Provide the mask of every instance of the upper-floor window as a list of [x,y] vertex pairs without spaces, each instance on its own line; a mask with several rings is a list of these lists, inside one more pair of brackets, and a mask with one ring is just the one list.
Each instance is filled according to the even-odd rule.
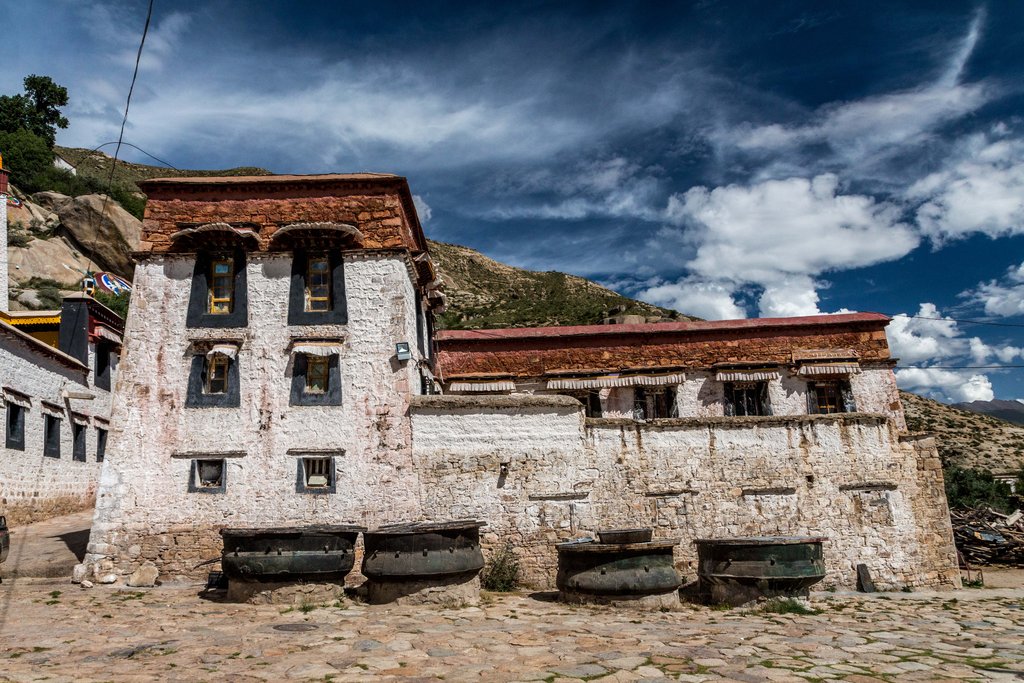
[[240,403],[240,385],[237,353],[238,349],[237,342],[214,344],[209,351],[196,353],[193,357],[189,375],[185,407],[238,407]]
[[856,408],[851,387],[849,381],[843,380],[829,380],[825,381],[808,382],[808,408],[810,414],[827,414],[855,412]]
[[245,327],[247,323],[247,282],[245,262],[245,253],[241,248],[225,252],[220,252],[201,250],[196,253],[196,261],[193,273],[186,326],[191,328],[204,327]]
[[735,416],[762,416],[771,414],[770,405],[768,397],[768,383],[764,381],[752,381],[748,382],[726,382],[725,387],[725,409],[726,415]]
[[205,373],[205,393],[210,394],[225,394],[228,390],[228,371],[232,360],[225,355],[217,354],[207,357]]
[[304,343],[293,346],[293,378],[290,399],[290,405],[314,405],[325,406],[341,404],[340,367],[339,362],[340,346],[322,343]]
[[293,255],[292,277],[289,300],[288,325],[343,324],[347,322],[347,308],[345,296],[344,265],[340,252],[333,250],[322,252],[308,252],[302,249],[294,249]]
[[87,429],[86,425],[79,423],[73,418],[71,423],[72,429],[72,459],[75,461],[84,462],[87,460],[86,451],[86,433]]
[[221,315],[230,314],[233,308],[235,284],[234,279],[234,264],[232,259],[224,257],[212,259],[210,270],[208,309],[208,314]]
[[676,417],[676,398],[677,390],[675,386],[649,387],[638,386],[634,390],[634,419],[644,420]]
[[97,427],[96,430],[96,462],[102,462],[105,458],[105,454],[108,432],[105,428]]
[[309,255],[307,268],[305,294],[305,312],[325,312],[330,310],[331,304],[331,274],[330,261],[327,254]]
[[94,348],[95,359],[94,376],[94,385],[96,388],[109,391],[112,383],[111,380],[113,360],[115,352],[114,346],[104,341],[97,341]]

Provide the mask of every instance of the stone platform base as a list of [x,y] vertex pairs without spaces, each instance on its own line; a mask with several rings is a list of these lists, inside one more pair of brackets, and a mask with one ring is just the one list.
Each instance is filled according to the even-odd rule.
[[329,603],[344,599],[344,583],[338,583],[249,582],[229,581],[227,595],[227,601],[254,604],[290,605],[300,607],[304,605],[315,605]]
[[559,597],[560,601],[573,604],[592,604],[651,611],[675,610],[681,608],[681,603],[678,591],[674,590],[667,593],[633,596],[609,596],[586,594],[573,591],[559,591]]
[[709,605],[728,605],[734,608],[772,599],[788,599],[807,600],[809,596],[809,588],[791,590],[777,589],[770,589],[763,586],[732,584],[709,584],[701,583],[699,587],[700,602]]
[[433,580],[409,581],[384,581],[369,579],[364,585],[367,601],[372,604],[392,603],[402,605],[435,605],[446,607],[477,606],[480,601],[480,582],[478,574],[469,577],[459,576]]

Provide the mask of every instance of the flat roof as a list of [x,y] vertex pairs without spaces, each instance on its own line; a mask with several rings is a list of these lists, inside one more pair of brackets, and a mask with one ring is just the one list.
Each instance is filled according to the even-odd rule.
[[335,182],[381,180],[406,180],[403,176],[393,174],[369,172],[359,172],[357,173],[310,174],[278,174],[251,176],[191,176],[155,178],[139,181],[138,185],[142,187],[149,185],[171,185],[175,184],[190,185],[249,184],[302,183]]
[[628,335],[768,329],[778,329],[790,327],[821,326],[835,326],[866,323],[886,324],[892,319],[883,314],[872,312],[853,313],[779,318],[757,318],[711,321],[696,321],[659,323],[509,328],[474,330],[442,330],[437,333],[437,341],[485,341],[499,339],[518,339],[616,335]]

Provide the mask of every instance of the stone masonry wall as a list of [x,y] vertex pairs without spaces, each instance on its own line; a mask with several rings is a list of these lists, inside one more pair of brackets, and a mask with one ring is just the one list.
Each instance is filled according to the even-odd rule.
[[581,408],[564,397],[416,397],[412,410],[415,462],[420,474],[421,507],[441,517],[478,517],[488,521],[485,536],[491,548],[510,540],[521,560],[527,580],[540,588],[553,585],[557,558],[553,543],[591,534],[602,528],[654,526],[656,538],[682,538],[675,559],[686,580],[696,577],[694,538],[749,535],[821,535],[830,538],[824,549],[828,574],[824,586],[853,587],[856,564],[866,563],[880,588],[892,589],[907,586],[959,586],[959,578],[937,452],[929,441],[902,440],[894,422],[883,415],[861,414],[751,418],[701,418],[658,420],[648,424],[618,419],[583,419]]
[[[411,457],[407,397],[419,390],[417,359],[400,363],[395,357],[395,342],[407,340],[416,355],[415,295],[404,259],[399,255],[346,253],[345,272],[348,324],[288,327],[287,310],[291,254],[250,254],[248,261],[248,327],[233,329],[186,329],[185,322],[194,256],[153,256],[137,266],[115,396],[114,425],[102,474],[87,560],[99,573],[129,573],[144,560],[156,561],[164,578],[203,575],[212,568],[199,563],[220,556],[219,528],[354,523],[370,526],[420,518],[416,476]],[[241,405],[236,408],[186,408],[184,404],[194,341],[237,340]],[[341,339],[341,359],[342,406],[289,406],[292,369],[291,341],[310,338]],[[337,493],[317,495],[296,492],[297,450],[336,449]],[[191,461],[199,457],[225,458],[227,464],[225,493],[188,493]]]
[[[109,415],[109,393],[94,390],[88,383],[86,370],[57,360],[39,347],[42,343],[23,339],[8,330],[0,330],[0,386],[30,397],[30,405],[25,415],[25,450],[6,448],[5,441],[0,441],[0,514],[5,514],[10,525],[20,525],[87,508],[95,498],[99,465],[96,461],[96,426],[106,426],[94,418]],[[61,445],[59,458],[43,456],[44,414],[42,400],[59,407]],[[70,409],[86,418],[86,462],[74,461]],[[97,397],[92,400],[64,399],[61,393],[66,389],[72,391],[89,391]],[[5,425],[8,405],[0,400]]]

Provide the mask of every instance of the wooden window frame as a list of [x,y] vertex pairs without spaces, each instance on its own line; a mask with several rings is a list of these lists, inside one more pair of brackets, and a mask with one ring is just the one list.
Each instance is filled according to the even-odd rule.
[[[231,257],[217,256],[210,261],[207,314],[214,315],[230,315],[234,305],[234,290],[235,286],[234,279],[234,261]],[[218,280],[226,280],[227,296],[217,297]],[[226,265],[228,269],[227,274],[217,274],[217,265]],[[219,310],[217,305],[226,303],[226,308]]]
[[[328,393],[330,388],[330,356],[324,356],[306,355],[306,367],[304,389],[305,395],[323,395]],[[320,387],[316,388],[316,381],[320,382]]]
[[[297,458],[296,493],[319,495],[336,493],[336,458],[332,456],[304,456]],[[324,476],[326,480],[326,485],[309,485],[310,476]],[[316,474],[310,472],[314,466]]]
[[[304,249],[295,249],[293,253],[291,279],[288,306],[288,326],[339,324],[346,324],[348,320],[345,281],[345,271],[343,255],[339,250],[315,251],[307,253]],[[328,266],[328,277],[329,304],[325,310],[309,310],[309,288],[311,260],[327,258]]]
[[[214,354],[206,358],[206,366],[204,375],[204,393],[208,395],[226,395],[229,391],[229,379],[232,360],[228,357],[220,354]],[[222,369],[222,373],[218,374],[218,369]],[[217,387],[214,386],[216,381]]]
[[[732,382],[725,382],[725,397],[726,415],[739,417],[768,416],[772,414],[768,391],[768,383],[765,379],[756,381]],[[744,397],[741,402],[737,402],[737,395]],[[751,412],[751,405],[755,408]]]
[[[325,253],[307,255],[306,264],[305,293],[305,299],[304,312],[309,313],[326,313],[331,310],[332,278],[331,260],[329,254]],[[327,293],[323,296],[313,296],[313,281],[315,277],[323,278],[324,282],[319,286],[324,288]],[[319,272],[314,272],[314,264],[323,264],[324,268]]]
[[10,401],[6,401],[5,428],[5,448],[13,450],[25,451],[25,427],[27,408]]

